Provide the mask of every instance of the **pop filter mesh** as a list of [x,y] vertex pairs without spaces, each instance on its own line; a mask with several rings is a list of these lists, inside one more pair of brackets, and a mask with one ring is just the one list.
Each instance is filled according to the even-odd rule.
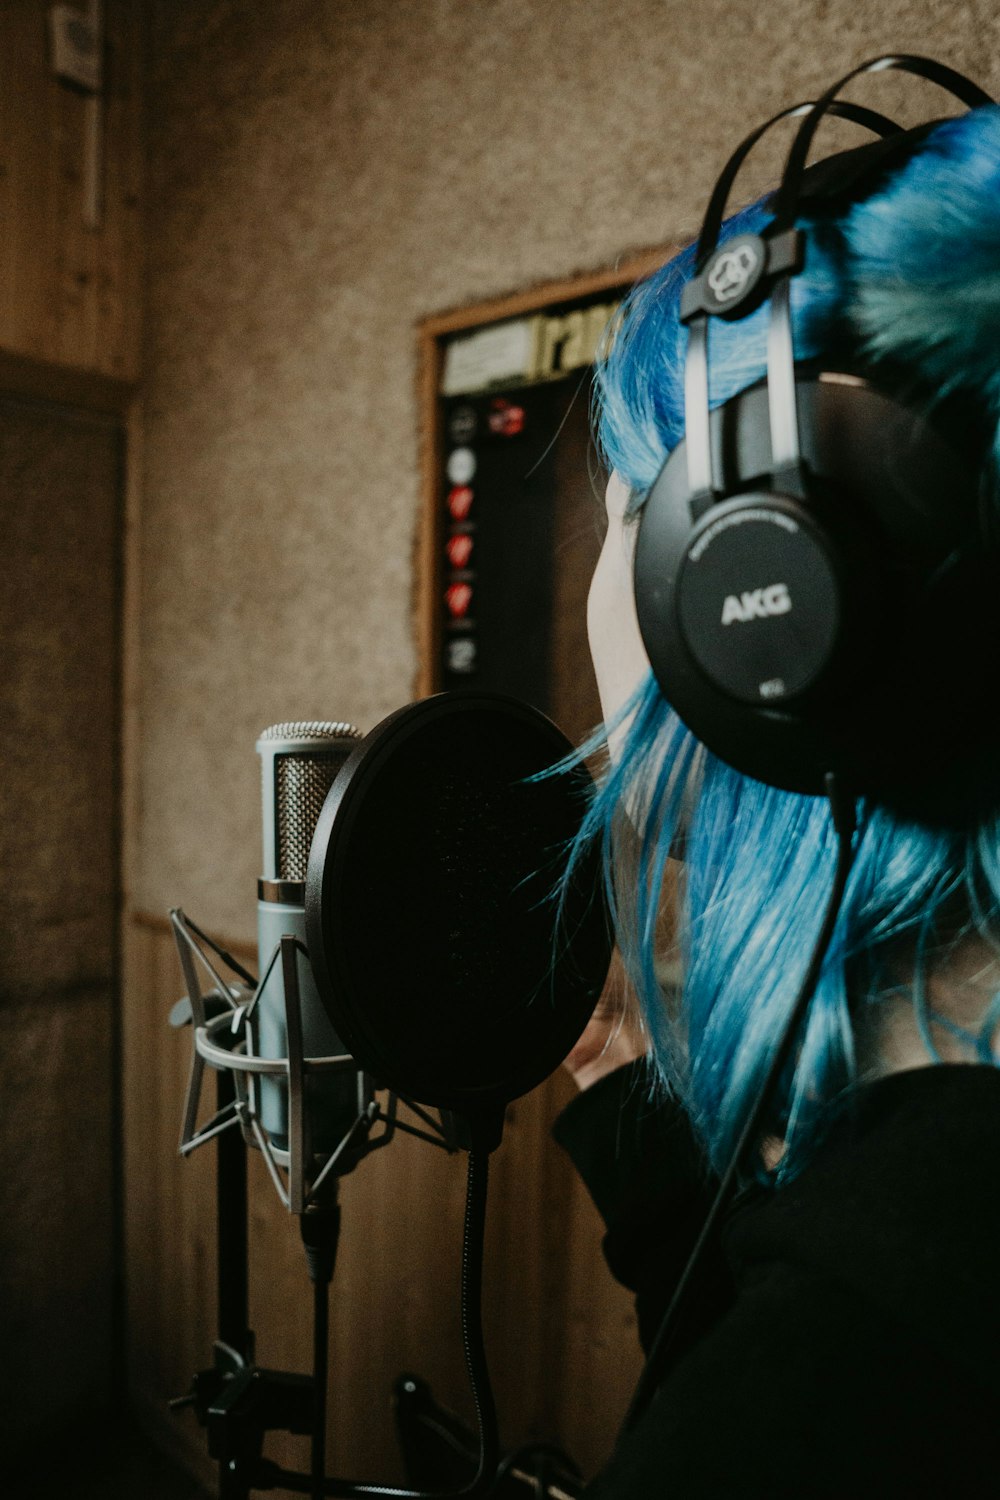
[[593,1010],[606,977],[612,941],[594,859],[589,859],[568,893],[559,923],[553,894],[584,811],[589,778],[583,769],[537,782],[530,779],[568,753],[572,746],[542,714],[512,700],[484,695],[445,694],[401,710],[373,731],[346,763],[329,794],[312,844],[306,898],[310,955],[331,1020],[363,1067],[388,1087],[424,1103],[462,1111],[513,1099],[545,1078],[571,1049]]

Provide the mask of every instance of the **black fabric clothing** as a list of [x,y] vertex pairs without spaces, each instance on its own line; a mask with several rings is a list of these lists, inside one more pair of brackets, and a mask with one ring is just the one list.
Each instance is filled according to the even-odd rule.
[[[672,1364],[645,1414],[586,1493],[589,1500],[692,1500],[726,1496],[779,1500],[854,1500],[858,1497],[1000,1497],[1000,1464],[992,1440],[1000,1383],[1000,1070],[978,1065],[941,1065],[894,1074],[860,1090],[804,1172],[789,1185],[746,1193],[727,1215],[698,1286]],[[556,1123],[555,1136],[575,1161],[607,1225],[605,1253],[613,1273],[636,1293],[641,1337],[648,1348],[712,1197],[712,1185],[679,1109],[651,1106],[637,1065],[608,1076],[574,1100]]]

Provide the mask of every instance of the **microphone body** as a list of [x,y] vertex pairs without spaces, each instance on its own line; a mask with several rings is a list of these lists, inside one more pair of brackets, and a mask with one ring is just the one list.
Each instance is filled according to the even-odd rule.
[[[306,947],[305,875],[312,838],[326,795],[339,769],[362,736],[349,724],[296,722],[276,725],[264,731],[256,745],[262,761],[263,874],[258,883],[257,929],[260,980],[254,1008],[253,1048],[259,1057],[282,1058],[288,1055],[285,988],[280,956],[273,958],[283,935],[291,935]],[[310,1151],[325,1154],[335,1149],[357,1116],[360,1102],[357,1072],[345,1069],[341,1074],[306,1077],[305,1110]],[[341,1055],[348,1051],[331,1024],[318,993],[311,963],[301,950],[296,955],[302,1022],[303,1053],[306,1058]],[[288,1086],[283,1080],[260,1076],[255,1079],[257,1114],[277,1150],[288,1149]]]

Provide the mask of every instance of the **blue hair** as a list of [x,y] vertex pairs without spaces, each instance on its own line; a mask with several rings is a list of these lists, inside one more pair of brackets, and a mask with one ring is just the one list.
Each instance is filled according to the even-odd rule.
[[[577,848],[600,842],[620,946],[642,1007],[658,1081],[683,1102],[715,1168],[725,1165],[756,1096],[808,962],[832,881],[837,842],[826,801],[772,789],[729,768],[699,744],[670,707],[650,673],[618,719],[626,725],[621,751],[600,778]],[[995,431],[1000,409],[1000,109],[991,106],[936,126],[902,167],[839,217],[808,220],[807,267],[791,284],[796,356],[809,360],[845,343],[876,379],[881,359],[910,370],[932,399],[967,390]],[[781,1084],[766,1128],[787,1144],[776,1178],[795,1174],[865,1068],[858,1044],[866,1019],[905,979],[920,1034],[936,1057],[924,981],[929,958],[970,932],[991,941],[1000,895],[998,816],[955,830],[906,821],[880,806],[860,804],[854,867],[797,1052]],[[633,515],[682,434],[685,334],[678,316],[679,290],[693,269],[690,247],[629,294],[595,377],[598,440],[607,464],[631,487]],[[767,309],[735,324],[712,323],[711,400],[715,406],[765,376]],[[683,979],[678,989],[664,985],[661,970],[663,889],[670,857],[684,842],[674,935]],[[970,1041],[975,1056],[990,1062],[1000,1004],[993,1003]],[[761,202],[730,219],[724,234],[760,230],[770,216]]]

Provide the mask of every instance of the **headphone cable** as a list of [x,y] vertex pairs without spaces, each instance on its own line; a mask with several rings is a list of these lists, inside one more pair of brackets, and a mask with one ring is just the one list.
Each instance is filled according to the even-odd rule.
[[796,1043],[799,1030],[814,992],[837,922],[855,852],[856,805],[854,797],[833,772],[825,774],[824,785],[838,842],[836,868],[823,921],[798,993],[755,1102],[746,1119],[729,1162],[724,1171],[712,1203],[652,1345],[623,1425],[622,1435],[628,1433],[640,1419],[662,1377],[689,1290],[722,1212],[728,1205],[735,1182],[757,1142],[764,1116]]

